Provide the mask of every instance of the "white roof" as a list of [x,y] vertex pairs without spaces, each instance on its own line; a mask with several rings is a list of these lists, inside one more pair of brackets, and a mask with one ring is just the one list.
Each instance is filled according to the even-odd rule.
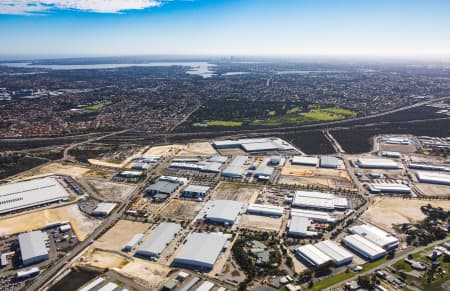
[[210,158],[209,159],[208,161],[210,162],[223,163],[227,161],[228,157],[219,155],[215,155]]
[[222,175],[226,175],[241,176],[244,172],[244,165],[247,161],[248,160],[248,156],[237,156],[233,158],[233,159],[228,165],[222,172]]
[[308,218],[312,220],[321,221],[332,223],[336,222],[336,218],[331,216],[328,212],[316,211],[310,210],[296,209],[292,208],[294,209],[291,209],[291,216],[299,216]]
[[326,240],[315,244],[314,246],[320,250],[335,261],[339,262],[340,261],[349,259],[353,257],[353,255],[348,251],[334,242],[330,240]]
[[108,282],[108,283],[96,291],[111,291],[115,290],[118,286],[117,284],[110,282]]
[[416,174],[420,182],[431,183],[437,184],[450,185],[450,176],[449,174],[439,173],[431,173],[420,171],[419,170]]
[[131,240],[126,244],[124,248],[128,248],[131,249],[135,247],[141,240],[144,236],[144,234],[142,233],[137,233],[139,234],[135,234]]
[[307,218],[299,216],[293,216],[289,221],[288,229],[288,233],[291,234],[300,234],[305,235],[305,236],[309,234],[308,229],[308,228],[311,223],[311,221]]
[[243,207],[243,203],[237,201],[227,200],[215,200],[208,203],[207,207],[210,207],[205,218],[211,220],[216,220],[234,222],[238,216]]
[[104,282],[105,281],[104,278],[100,277],[99,277],[84,287],[78,290],[81,291],[89,291],[93,289]]
[[271,177],[272,176],[275,169],[272,167],[268,165],[269,159],[265,159],[257,168],[255,171],[255,175],[258,176],[267,176]]
[[189,179],[181,177],[167,176],[162,176],[157,180],[160,181],[165,181],[177,183],[181,185],[183,185],[187,183]]
[[374,257],[383,253],[385,253],[385,250],[372,242],[357,234],[353,234],[348,236],[347,236],[342,240],[347,243],[351,245],[367,254],[372,257]]
[[214,286],[214,283],[207,281],[203,282],[196,290],[197,291],[207,291],[211,290]]
[[357,158],[357,163],[360,167],[365,168],[400,168],[399,164],[394,161],[389,159],[369,158],[359,158],[358,160]]
[[340,159],[332,156],[321,156],[320,159],[320,166],[323,167],[338,167],[342,162]]
[[295,193],[292,205],[298,207],[308,207],[329,209],[331,210],[337,207],[342,207],[346,208],[348,204],[346,198],[336,196],[333,194],[320,192],[299,190],[295,192]]
[[267,142],[255,143],[246,143],[241,145],[244,150],[248,152],[257,151],[270,151],[279,149],[278,145],[276,145],[271,141],[265,141]]
[[292,163],[295,164],[312,165],[316,166],[317,165],[319,160],[318,159],[317,157],[305,156],[294,156],[292,160]]
[[210,188],[209,186],[195,185],[189,185],[182,191],[185,192],[203,193],[206,193]]
[[254,204],[250,204],[247,209],[248,212],[264,213],[269,214],[279,215],[279,216],[283,215],[284,209],[283,207],[276,206],[272,205]]
[[45,242],[48,238],[47,234],[40,231],[31,231],[33,232],[23,233],[18,236],[21,253],[22,259],[24,261],[37,257],[48,255],[48,251],[46,247],[46,242]]
[[329,261],[331,261],[331,258],[329,257],[317,248],[310,244],[308,245],[303,245],[296,249],[296,252],[301,254],[305,259],[311,263],[316,266],[320,266]]
[[164,222],[155,228],[150,235],[140,246],[136,253],[137,254],[147,256],[158,256],[172,240],[176,234],[182,229],[180,224]]
[[69,194],[57,180],[56,178],[50,177],[35,179],[27,181],[13,183],[2,185],[0,187],[0,213],[4,213],[16,210],[63,200],[67,200],[69,198]]
[[215,262],[226,244],[227,238],[225,235],[216,233],[192,233],[187,237],[187,241],[181,248],[175,259],[175,263],[199,264],[203,265],[205,264],[213,266]]
[[410,187],[406,185],[398,183],[379,183],[377,184],[373,183],[368,185],[371,192],[399,192],[410,193],[411,191]]
[[398,243],[398,239],[390,234],[370,224],[362,224],[364,225],[359,225],[349,228],[349,231],[353,234],[357,234],[363,237],[377,245],[383,248],[389,245]]
[[97,205],[93,212],[93,214],[104,214],[108,215],[116,206],[118,204],[114,203],[110,203],[102,202]]

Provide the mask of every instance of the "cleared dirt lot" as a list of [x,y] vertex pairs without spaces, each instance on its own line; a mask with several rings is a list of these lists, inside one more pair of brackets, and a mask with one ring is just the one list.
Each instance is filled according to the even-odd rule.
[[129,196],[136,187],[136,186],[125,184],[112,182],[93,178],[85,178],[84,181],[89,184],[89,185],[96,194],[107,200],[121,201]]
[[411,145],[390,144],[383,144],[383,143],[379,145],[381,151],[391,151],[405,153],[412,153],[416,152],[417,149],[415,145],[411,144]]
[[196,143],[190,143],[183,147],[177,154],[177,156],[210,156],[218,153],[217,152],[214,148],[213,148],[211,144],[207,142],[200,142]]
[[440,185],[421,183],[416,183],[415,186],[426,196],[442,196],[449,197],[450,195],[450,186]]
[[116,251],[120,251],[127,242],[130,241],[133,236],[138,233],[142,233],[146,232],[149,228],[151,224],[145,223],[137,222],[126,220],[121,220],[116,224],[98,239],[95,241],[94,245],[98,248],[108,250]]
[[86,216],[81,212],[76,204],[69,205],[56,208],[42,210],[13,217],[0,220],[0,236],[10,235],[16,233],[30,231],[35,229],[39,229],[50,223],[61,221],[70,221],[73,229],[79,240],[83,241],[102,221]]
[[171,144],[173,145],[168,145],[152,147],[144,153],[147,155],[155,155],[168,156],[172,156],[174,155],[184,148],[186,146],[179,144]]
[[301,185],[312,184],[334,188],[351,188],[352,186],[351,180],[348,174],[345,170],[327,169],[303,166],[295,166],[287,165],[282,168],[281,172],[281,176],[278,183],[283,184],[288,184]]
[[139,284],[151,290],[160,290],[163,284],[167,279],[170,269],[169,267],[137,258],[132,258],[134,259],[117,271],[121,274],[136,281]]
[[240,219],[239,222],[239,227],[242,228],[257,229],[262,230],[275,231],[279,231],[282,225],[282,218],[275,218],[263,216],[255,215],[251,215],[243,214]]
[[253,203],[256,199],[258,195],[261,191],[261,187],[246,185],[245,184],[233,183],[221,182],[216,188],[211,195],[211,200],[233,200],[242,202]]
[[205,203],[192,201],[173,199],[160,211],[159,215],[165,218],[179,220],[179,221],[184,220],[190,220],[194,219],[199,212],[203,207]]
[[421,212],[420,207],[424,205],[430,204],[436,207],[441,207],[446,210],[450,210],[450,201],[427,201],[397,198],[381,197],[383,198],[376,198],[374,202],[362,216],[363,219],[384,229],[389,231],[393,231],[393,225],[405,223],[416,223],[424,219],[425,215]]
[[120,254],[108,251],[100,250],[92,246],[80,259],[76,264],[82,266],[84,265],[92,267],[103,270],[105,269],[120,268],[124,266],[128,263],[128,260]]
[[57,163],[50,163],[52,164],[45,165],[34,170],[30,172],[27,176],[45,175],[50,174],[55,174],[59,175],[70,176],[74,178],[75,179],[82,177],[85,173],[89,171],[90,169],[85,167],[75,166],[67,164]]

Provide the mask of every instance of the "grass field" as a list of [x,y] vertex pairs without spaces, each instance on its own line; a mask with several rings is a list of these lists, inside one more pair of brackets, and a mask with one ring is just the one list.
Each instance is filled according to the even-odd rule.
[[83,108],[83,109],[93,111],[98,111],[103,109],[104,107],[112,104],[112,101],[101,101],[100,103],[88,106]]
[[[243,122],[239,121],[230,121],[216,120],[212,120],[214,121],[209,121],[207,122],[207,126],[215,126],[232,127],[238,127],[243,125]],[[193,126],[197,127],[206,126],[206,124],[200,123],[194,123]]]
[[325,290],[327,288],[352,277],[355,275],[351,272],[345,273],[347,272],[343,272],[328,278],[322,280],[314,284],[312,288],[313,291]]

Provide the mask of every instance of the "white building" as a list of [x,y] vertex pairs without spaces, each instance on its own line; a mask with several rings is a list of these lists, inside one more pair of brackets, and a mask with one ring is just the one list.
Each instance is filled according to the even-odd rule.
[[282,216],[284,212],[284,208],[282,207],[270,205],[256,204],[250,204],[247,209],[247,213],[250,214],[255,214],[269,216]]
[[369,190],[371,193],[378,194],[383,193],[406,194],[410,194],[412,189],[408,186],[403,184],[397,183],[372,183],[370,184],[369,185]]
[[381,156],[391,158],[399,158],[401,157],[401,153],[400,152],[386,151],[381,151],[380,154]]
[[91,214],[91,215],[96,216],[100,216],[104,217],[109,215],[117,205],[116,203],[103,203],[103,202],[98,204]]
[[336,266],[339,266],[351,263],[353,258],[353,255],[348,251],[334,242],[330,240],[326,240],[315,244],[314,246],[325,254],[333,260]]
[[292,208],[290,213],[291,217],[296,216],[304,217],[309,219],[315,222],[322,223],[336,223],[337,219],[328,212],[318,211],[309,210],[299,209]]
[[361,168],[380,169],[399,169],[401,168],[399,164],[392,160],[388,159],[368,158],[360,158],[356,160],[356,164]]
[[353,234],[345,237],[343,240],[343,244],[361,256],[372,261],[372,260],[376,260],[385,256],[386,252],[384,249],[375,244],[361,236],[357,234]]
[[427,172],[419,171],[416,174],[418,180],[422,183],[426,183],[444,185],[450,185],[450,176],[449,174],[439,173],[434,173],[436,172],[431,173]]
[[142,233],[137,233],[139,234],[135,234],[131,240],[124,246],[122,250],[126,252],[130,252],[142,239],[144,236],[144,234]]
[[333,260],[317,248],[310,244],[308,245],[304,245],[297,248],[295,252],[297,256],[309,265],[315,268],[319,267]]
[[203,271],[210,271],[213,267],[220,254],[224,249],[227,243],[228,237],[219,233],[192,233],[187,237],[186,242],[182,245],[181,249],[176,256],[173,265],[176,266],[198,270]]
[[349,232],[353,234],[357,234],[361,236],[382,248],[387,250],[397,248],[399,244],[399,240],[397,238],[390,234],[370,224],[364,224],[355,226],[349,228]]
[[300,165],[311,166],[316,167],[318,163],[319,159],[317,157],[307,156],[294,156],[292,159],[292,165]]
[[299,190],[295,192],[293,201],[292,206],[294,207],[310,209],[330,211],[337,210],[344,210],[348,208],[348,203],[347,199],[343,197],[339,197],[333,194],[320,192]]
[[189,185],[182,191],[182,195],[183,197],[192,198],[202,198],[207,196],[210,190],[210,187],[206,186],[196,185]]
[[317,235],[317,232],[309,231],[308,229],[311,223],[311,221],[307,218],[299,216],[293,216],[289,221],[287,227],[287,233],[289,236],[298,237],[306,237],[313,236]]
[[31,231],[33,232],[23,233],[18,236],[22,260],[24,265],[28,265],[36,263],[45,260],[49,258],[48,254],[48,250],[46,246],[46,242],[48,241],[48,235],[40,231]]
[[241,212],[243,207],[243,203],[237,201],[229,200],[216,200],[212,201],[209,201],[206,207],[208,207],[207,213],[205,216],[205,220],[207,221],[219,223],[226,225],[233,225]]
[[244,166],[248,159],[248,156],[237,156],[233,158],[233,159],[222,172],[221,175],[225,177],[237,178],[241,178],[243,176],[244,172],[245,171]]
[[180,224],[174,223],[164,222],[159,225],[152,231],[150,235],[140,246],[136,252],[136,255],[152,259],[153,258],[157,258],[166,247],[173,239],[175,236],[182,228]]

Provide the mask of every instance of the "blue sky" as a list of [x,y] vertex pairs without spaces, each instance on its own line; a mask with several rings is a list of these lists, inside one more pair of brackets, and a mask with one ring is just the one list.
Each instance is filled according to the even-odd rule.
[[242,55],[283,55],[394,56],[450,56],[450,1],[445,0],[277,0],[138,0],[0,0],[0,54],[19,55],[147,55],[151,54]]

